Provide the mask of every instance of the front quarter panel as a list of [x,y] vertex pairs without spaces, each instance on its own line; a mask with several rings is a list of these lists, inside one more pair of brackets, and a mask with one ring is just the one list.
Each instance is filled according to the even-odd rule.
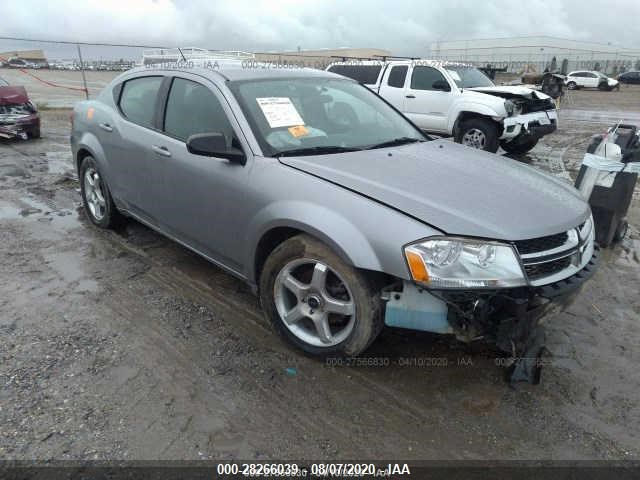
[[256,250],[261,238],[273,228],[288,227],[305,232],[323,241],[348,263],[358,268],[386,273],[404,279],[408,279],[408,271],[403,254],[403,247],[407,244],[426,237],[443,233],[413,218],[373,200],[314,176],[281,164],[274,159],[257,157],[251,186],[262,196],[259,207],[248,223],[245,257],[245,275],[251,283],[257,283],[255,272]]

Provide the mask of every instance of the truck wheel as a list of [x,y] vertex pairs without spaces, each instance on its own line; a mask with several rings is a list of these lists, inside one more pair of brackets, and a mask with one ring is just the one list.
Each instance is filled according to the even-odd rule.
[[346,263],[327,246],[310,236],[302,234],[283,242],[269,256],[260,275],[260,301],[265,314],[278,332],[291,343],[308,354],[324,357],[329,355],[344,356],[355,356],[364,351],[378,335],[383,328],[382,302],[378,293],[364,274]]
[[535,147],[538,142],[538,139],[532,139],[524,141],[516,142],[518,141],[504,142],[504,141],[500,143],[501,147],[508,153],[516,155],[521,155],[526,153]]
[[473,118],[463,122],[456,137],[456,142],[460,143],[467,146],[487,151],[493,153],[497,152],[499,145],[497,127],[495,123],[490,120],[479,118]]
[[94,224],[102,228],[112,228],[122,221],[123,217],[114,204],[104,177],[100,174],[96,161],[90,156],[86,156],[82,161],[80,169],[80,180],[81,194],[85,211],[90,221]]

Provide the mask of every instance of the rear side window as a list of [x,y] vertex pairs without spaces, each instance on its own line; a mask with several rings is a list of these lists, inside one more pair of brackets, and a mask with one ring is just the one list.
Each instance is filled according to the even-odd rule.
[[420,90],[434,90],[433,85],[436,81],[446,81],[445,77],[437,69],[426,66],[415,66],[412,73],[411,82],[411,89]]
[[404,85],[408,69],[408,66],[404,65],[405,66],[396,66],[392,67],[387,81],[388,86],[399,88],[402,88]]
[[376,84],[380,72],[382,68],[382,65],[334,65],[329,68],[330,72],[345,76],[363,84]]
[[231,146],[234,135],[232,126],[220,102],[213,92],[205,86],[192,81],[176,77],[173,81],[167,102],[164,126],[164,130],[168,135],[185,142],[191,135],[201,133],[222,133],[226,140],[227,146]]
[[153,120],[157,96],[163,77],[157,76],[152,77],[143,77],[130,80],[125,82],[123,88],[120,99],[120,108],[125,117],[132,122],[147,127],[153,127]]

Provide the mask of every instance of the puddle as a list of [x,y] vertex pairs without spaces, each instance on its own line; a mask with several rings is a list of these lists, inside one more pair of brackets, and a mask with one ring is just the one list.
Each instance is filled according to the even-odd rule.
[[16,165],[12,164],[2,164],[0,167],[0,176],[17,177],[23,177],[26,175],[26,171]]
[[87,278],[87,274],[82,267],[82,258],[75,252],[59,252],[45,255],[45,262],[59,274],[66,283],[75,285],[74,290],[79,292],[96,291],[98,288],[98,283],[91,278]]
[[48,172],[52,174],[64,176],[74,175],[74,170],[71,152],[67,149],[66,151],[46,152],[45,156],[46,156],[48,167]]
[[80,225],[78,218],[77,212],[69,209],[59,209],[53,201],[49,202],[43,202],[31,197],[23,197],[12,202],[4,200],[0,200],[0,220],[35,220],[42,223],[54,223],[65,230],[73,228]]

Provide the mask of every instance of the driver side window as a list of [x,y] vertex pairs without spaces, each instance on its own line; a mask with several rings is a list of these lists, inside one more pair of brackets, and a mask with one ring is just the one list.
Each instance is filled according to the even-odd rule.
[[192,134],[218,132],[224,134],[227,146],[231,146],[234,136],[233,128],[220,102],[214,93],[204,85],[188,80],[175,77],[172,83],[166,106],[164,125],[164,132],[172,137],[185,142]]
[[437,69],[426,66],[415,66],[412,73],[410,89],[419,90],[438,90],[433,88],[433,84],[438,81],[443,81],[447,83],[446,79]]

